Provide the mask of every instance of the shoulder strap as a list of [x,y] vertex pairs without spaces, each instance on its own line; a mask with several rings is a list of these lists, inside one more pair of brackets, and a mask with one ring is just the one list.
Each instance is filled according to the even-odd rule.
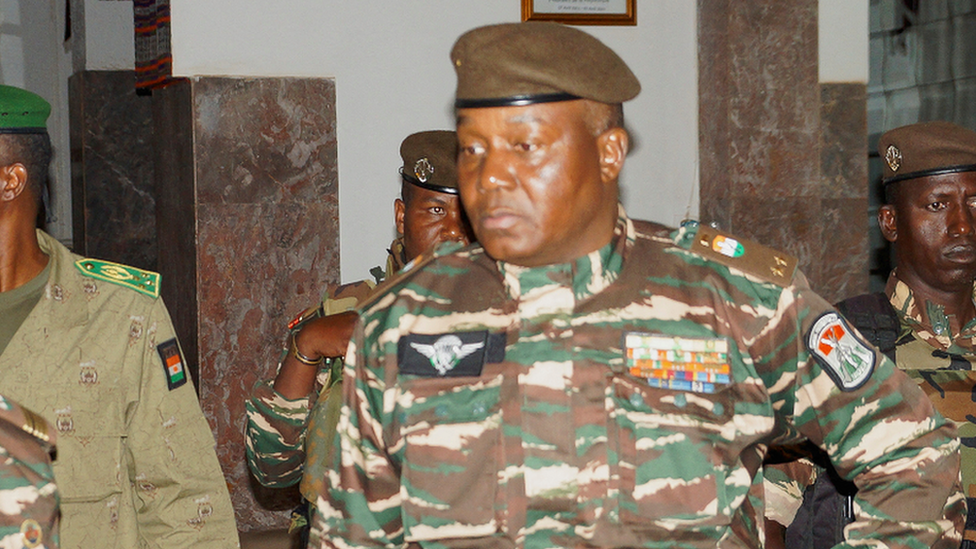
[[705,225],[700,224],[690,246],[690,250],[711,260],[739,270],[768,282],[785,287],[791,283],[798,264],[797,259],[790,255],[751,241],[734,236]]
[[900,330],[900,323],[897,313],[891,305],[887,296],[883,293],[872,293],[857,296],[847,299],[836,304],[837,309],[857,328],[866,339],[894,361],[896,344]]
[[157,299],[160,292],[160,275],[157,273],[107,261],[85,258],[75,262],[76,268],[85,276],[123,286]]

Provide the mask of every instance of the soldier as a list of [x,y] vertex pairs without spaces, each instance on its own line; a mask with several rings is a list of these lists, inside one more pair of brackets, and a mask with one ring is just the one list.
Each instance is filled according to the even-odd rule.
[[51,457],[55,445],[56,435],[51,425],[39,416],[0,395],[0,547],[12,549],[31,548],[57,549],[59,545],[58,535],[59,497],[52,470]]
[[[884,237],[893,245],[898,265],[890,275],[884,293],[859,295],[839,303],[838,307],[863,335],[913,378],[942,414],[956,422],[961,440],[961,463],[963,490],[967,497],[968,516],[962,549],[976,549],[976,422],[973,411],[976,382],[976,308],[974,304],[976,265],[976,132],[948,122],[928,122],[899,127],[883,134],[878,145],[883,164],[884,205],[879,209],[878,222]],[[814,477],[819,486],[826,482],[819,468],[803,468],[800,462],[770,478],[772,491],[784,500],[783,508],[801,510],[795,521],[792,514],[770,517],[787,526],[786,547],[816,539],[828,547],[831,538],[814,530],[828,509],[844,507],[830,504],[843,496],[813,498],[812,490],[799,508],[799,496]],[[833,482],[845,494],[855,491],[843,482]]]
[[160,297],[158,274],[76,255],[35,225],[52,153],[45,125],[51,106],[36,94],[6,85],[0,88],[0,349],[0,385],[5,395],[29,407],[54,425],[58,433],[58,459],[53,466],[61,496],[61,543],[64,548],[201,547],[237,547],[237,533],[228,490],[216,457],[212,432],[200,409],[170,317]]
[[810,290],[792,257],[691,222],[677,229],[630,219],[620,205],[617,180],[629,146],[620,106],[639,92],[638,80],[614,52],[583,31],[546,22],[484,26],[460,36],[451,55],[457,74],[458,189],[480,245],[444,248],[364,303],[348,350],[336,466],[318,503],[315,528],[324,547],[762,547],[762,459],[769,442],[805,437],[826,449],[839,470],[862,485],[850,538],[881,546],[958,546],[965,502],[959,492],[956,432],[908,378],[857,336],[833,308]]
[[[299,316],[291,325],[275,380],[257,383],[251,400],[247,401],[246,455],[249,467],[261,485],[275,488],[288,487],[301,481],[300,490],[306,502],[293,516],[291,531],[301,527],[307,534],[308,505],[315,504],[328,463],[341,397],[341,389],[332,390],[339,377],[342,361],[356,318],[352,310],[376,287],[370,280],[330,288],[321,304]],[[471,235],[457,196],[456,163],[457,141],[454,131],[426,131],[410,135],[401,144],[401,197],[394,202],[395,223],[399,237],[391,244],[384,278],[390,277],[423,252],[443,242],[469,243]],[[312,405],[309,394],[319,395]]]

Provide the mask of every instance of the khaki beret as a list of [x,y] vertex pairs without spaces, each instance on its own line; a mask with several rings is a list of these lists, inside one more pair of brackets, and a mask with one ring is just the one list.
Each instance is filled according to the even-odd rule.
[[530,21],[486,26],[470,30],[459,38],[452,49],[451,56],[457,75],[456,108],[471,108],[524,105],[584,98],[608,104],[622,103],[635,97],[640,92],[640,83],[624,61],[612,50],[596,38],[581,30],[555,23]]
[[929,176],[970,171],[976,171],[976,132],[949,122],[938,121],[914,124],[900,127],[884,133],[879,140],[879,153],[883,161],[883,181],[885,185],[899,181]]
[[404,180],[417,186],[433,191],[458,195],[457,182],[457,137],[455,131],[436,130],[415,133],[407,137],[401,144],[400,153],[403,163],[400,172]]
[[0,85],[0,133],[46,133],[46,123],[51,111],[51,105],[44,99],[38,95],[26,90],[12,86]]

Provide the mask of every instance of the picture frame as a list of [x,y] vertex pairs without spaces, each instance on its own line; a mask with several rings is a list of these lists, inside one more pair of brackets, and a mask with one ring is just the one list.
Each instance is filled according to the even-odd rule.
[[553,21],[566,24],[577,25],[613,25],[632,26],[636,25],[636,0],[522,0],[522,21]]

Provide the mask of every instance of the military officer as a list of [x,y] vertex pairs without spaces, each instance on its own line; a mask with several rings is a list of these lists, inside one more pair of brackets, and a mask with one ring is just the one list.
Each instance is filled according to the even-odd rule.
[[52,426],[44,419],[7,398],[0,396],[0,547],[15,549],[28,548],[58,549],[59,545],[58,535],[59,497],[52,470],[52,453],[55,447],[56,435]]
[[[246,453],[249,467],[261,485],[276,488],[290,486],[302,480],[300,489],[306,501],[314,505],[325,473],[340,402],[341,389],[332,390],[330,379],[337,379],[356,317],[352,310],[376,288],[372,281],[365,281],[329,288],[322,303],[299,317],[289,328],[289,335],[275,379],[257,384],[252,397],[247,403]],[[401,143],[401,197],[394,201],[394,217],[398,238],[391,244],[384,278],[389,278],[411,260],[442,242],[469,243],[471,232],[457,196],[456,161],[457,142],[455,131],[433,130],[411,134]],[[303,506],[293,517],[292,529],[307,526],[307,507]]]
[[[837,305],[856,328],[916,381],[941,413],[954,421],[959,428],[963,490],[967,497],[968,514],[962,549],[976,549],[976,423],[973,412],[973,396],[976,385],[976,308],[974,304],[976,269],[976,132],[952,123],[939,121],[907,125],[884,133],[879,141],[879,154],[883,161],[884,205],[879,209],[878,220],[883,236],[893,245],[898,266],[891,272],[884,292],[853,297]],[[772,517],[788,525],[786,546],[826,536],[816,534],[815,524],[831,506],[822,494],[818,501],[807,497],[795,522],[792,515]],[[810,471],[792,463],[787,471],[802,472],[775,477],[772,489],[787,501],[783,508],[798,508],[802,488],[810,483]],[[838,489],[847,494],[855,489],[837,481]]]
[[4,395],[34,410],[58,429],[58,456],[53,468],[61,495],[61,545],[68,548],[197,547],[237,547],[237,532],[227,487],[216,457],[212,432],[200,409],[167,309],[160,298],[158,274],[76,255],[35,225],[42,191],[46,184],[52,150],[45,125],[51,106],[36,94],[14,87],[0,85],[0,382]]
[[619,204],[618,178],[630,143],[620,105],[639,93],[639,81],[615,53],[584,31],[551,23],[532,22],[481,27],[460,36],[450,55],[457,73],[458,176],[461,199],[480,245],[465,248],[445,247],[362,305],[346,359],[336,465],[319,500],[315,535],[321,547],[762,547],[762,458],[770,441],[806,438],[826,449],[839,470],[862,485],[850,537],[868,545],[953,547],[959,543],[964,505],[958,482],[958,444],[954,427],[937,413],[915,384],[860,338],[830,305],[813,293],[791,257],[692,222],[675,229],[630,218]]

